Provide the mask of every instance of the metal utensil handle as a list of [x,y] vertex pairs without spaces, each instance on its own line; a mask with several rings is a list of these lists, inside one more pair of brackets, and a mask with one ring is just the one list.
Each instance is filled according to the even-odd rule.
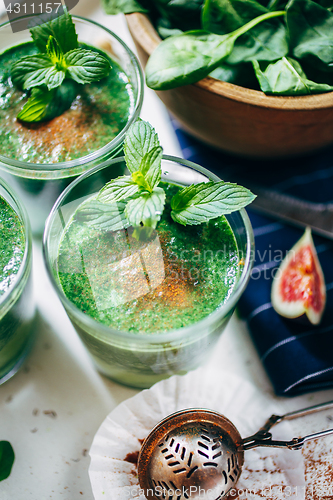
[[265,432],[269,430],[275,425],[279,423],[284,420],[292,420],[292,419],[304,416],[321,411],[328,409],[333,408],[333,400],[325,403],[319,404],[309,407],[291,412],[285,414],[281,416],[277,415],[272,415],[260,429],[260,431]]
[[305,443],[305,442],[329,435],[333,433],[333,429],[329,429],[324,431],[323,431],[298,438],[294,438],[290,441],[286,441],[272,440],[272,435],[268,432],[263,432],[259,431],[258,433],[243,440],[243,449],[244,451],[258,447],[263,447],[286,448],[296,450],[301,449]]

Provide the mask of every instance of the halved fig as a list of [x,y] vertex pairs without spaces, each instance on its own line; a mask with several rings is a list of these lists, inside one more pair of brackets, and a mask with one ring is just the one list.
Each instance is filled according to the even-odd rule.
[[273,280],[271,295],[271,299],[273,307],[277,313],[287,318],[297,318],[305,314],[312,324],[319,324],[326,304],[326,290],[324,278],[312,237],[310,228],[306,228],[305,233],[287,254],[277,271]]

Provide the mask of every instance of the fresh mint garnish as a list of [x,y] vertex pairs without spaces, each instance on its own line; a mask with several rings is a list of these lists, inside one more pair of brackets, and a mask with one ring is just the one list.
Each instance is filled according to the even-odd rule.
[[52,119],[69,109],[78,92],[78,84],[70,80],[65,80],[62,85],[55,89],[49,90],[45,87],[36,87],[32,89],[31,96],[24,106],[20,113],[18,114],[17,119],[27,122],[35,122]]
[[67,53],[64,58],[64,66],[66,70],[66,77],[70,78],[81,84],[86,84],[91,83],[94,81],[98,81],[108,75],[110,70],[110,64],[108,59],[94,51],[83,49],[76,49]]
[[125,212],[127,219],[131,226],[138,227],[141,225],[155,229],[157,224],[160,219],[164,209],[166,195],[164,190],[159,187],[155,187],[153,191],[151,192],[144,191],[136,195],[133,199],[129,200],[126,206]]
[[15,455],[13,449],[11,445],[8,441],[0,441],[0,481],[2,481],[8,478],[11,472],[12,467],[15,459]]
[[41,121],[44,117],[47,107],[50,103],[54,97],[54,92],[37,88],[34,88],[32,92],[30,99],[26,103],[20,113],[18,114],[17,119],[28,122],[32,122]]
[[139,189],[139,185],[133,182],[129,176],[121,176],[110,182],[101,190],[98,196],[98,200],[103,203],[107,203],[109,204],[130,198],[137,193]]
[[42,23],[40,23],[40,15],[37,19],[40,24],[36,25],[36,27],[31,28],[30,32],[36,46],[40,52],[45,53],[47,52],[47,46],[50,36],[53,36],[59,43],[62,53],[65,53],[71,50],[78,48],[78,39],[73,21],[71,16],[66,9],[64,14],[60,16],[55,16],[54,13],[49,15],[42,14]]
[[37,55],[31,56],[25,56],[12,66],[11,71],[11,78],[14,85],[20,89],[30,89],[31,87],[43,85],[46,81],[48,72],[53,66],[53,65],[50,59],[47,55]]
[[[80,206],[75,215],[76,220],[87,224],[95,228],[110,231],[127,228],[133,226],[133,236],[140,239],[151,235],[162,215],[165,203],[166,195],[162,186],[158,186],[161,180],[161,171],[162,150],[156,132],[150,124],[139,119],[136,123],[131,126],[125,138],[125,162],[132,175],[119,177],[106,184],[98,194],[96,198]],[[248,189],[233,183],[209,181],[210,182],[191,185],[179,191],[171,200],[171,215],[173,220],[183,225],[197,225],[210,220],[241,209],[253,201],[255,197]]]
[[125,215],[126,202],[123,201],[115,202],[109,205],[102,203],[97,200],[89,200],[88,202],[81,206],[79,210],[76,212],[75,217],[77,221],[82,222],[94,228],[109,231],[115,231],[127,228],[130,225]]
[[151,149],[144,155],[141,161],[140,166],[138,171],[133,173],[132,176],[133,181],[138,183],[140,186],[140,182],[144,179],[144,183],[141,187],[145,187],[148,191],[152,192],[158,185],[161,179],[161,163],[163,152],[162,146],[156,146]]
[[171,200],[171,207],[172,209],[171,216],[173,220],[183,225],[197,225],[225,214],[229,214],[246,206],[252,202],[256,197],[248,189],[233,183],[220,182],[215,182],[201,183],[189,186],[178,192]]
[[[58,88],[68,80],[73,80],[79,84],[87,84],[100,80],[108,75],[111,67],[108,59],[96,51],[78,48],[78,44],[75,26],[69,13],[67,12],[61,16],[49,22],[31,29],[32,36],[37,47],[43,53],[24,57],[14,63],[11,69],[11,78],[14,85],[22,90],[42,88],[42,93],[33,92],[25,106],[17,117],[23,121],[39,121],[46,118],[43,111],[57,95],[53,93],[46,94],[45,86],[49,92]],[[71,106],[66,107],[58,105],[57,117]],[[53,114],[57,106],[53,106]]]
[[154,148],[160,146],[158,135],[148,122],[138,120],[127,134],[124,143],[124,149],[125,159],[128,170],[132,173],[138,171],[142,161],[147,153],[148,153]]

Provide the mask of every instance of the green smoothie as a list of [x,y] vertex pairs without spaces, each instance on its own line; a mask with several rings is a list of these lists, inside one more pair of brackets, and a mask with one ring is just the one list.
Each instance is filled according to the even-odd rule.
[[[34,317],[34,307],[29,276],[31,268],[31,256],[25,257],[26,246],[25,233],[21,220],[15,211],[0,194],[0,384],[14,373],[24,358],[31,344],[31,329]],[[17,276],[20,271],[20,280]]]
[[212,313],[227,301],[238,279],[240,267],[239,254],[233,232],[224,216],[196,226],[183,226],[174,222],[170,215],[170,200],[180,188],[174,185],[162,183],[167,195],[165,209],[156,230],[147,241],[139,241],[133,237],[133,228],[116,232],[98,231],[72,218],[65,230],[60,244],[58,258],[58,272],[61,285],[67,298],[82,311],[100,323],[119,331],[152,335],[188,326],[198,322]]
[[[10,76],[10,71],[13,64],[23,57],[38,53],[37,48],[31,41],[11,48],[0,55],[0,154],[10,158],[30,163],[43,163],[48,164],[73,160],[87,155],[101,148],[113,140],[126,125],[133,110],[135,99],[133,89],[128,77],[116,62],[110,58],[112,68],[109,75],[100,81],[84,85],[78,85],[79,91],[70,108],[60,116],[46,122],[29,123],[18,121],[16,117],[27,100],[28,94],[17,89],[13,86]],[[81,43],[82,48],[99,52],[96,48]]]
[[25,246],[25,240],[22,225],[18,216],[10,205],[0,196],[0,301],[2,301],[3,297],[9,290],[16,280],[16,276],[20,268],[24,254]]

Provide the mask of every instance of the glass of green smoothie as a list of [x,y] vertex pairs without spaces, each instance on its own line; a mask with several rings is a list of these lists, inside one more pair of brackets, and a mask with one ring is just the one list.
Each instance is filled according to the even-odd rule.
[[[143,97],[143,80],[142,71],[134,54],[118,36],[96,22],[74,16],[72,20],[75,26],[79,48],[89,49],[105,56],[111,64],[110,74],[99,81],[81,85],[76,82],[75,94],[70,107],[59,116],[36,123],[26,123],[17,118],[33,89],[23,91],[15,87],[11,74],[13,64],[24,57],[37,55],[38,47],[28,30],[13,33],[11,26],[21,19],[0,25],[0,74],[1,78],[0,121],[0,174],[14,189],[26,207],[30,219],[33,234],[42,234],[47,216],[58,196],[72,180],[90,168],[118,155],[122,148],[125,134],[128,128],[138,117],[141,109]],[[56,96],[51,104],[58,104],[60,99]],[[65,88],[65,99],[70,94]],[[69,37],[63,36],[60,40],[66,41]]]
[[35,314],[35,306],[32,291],[31,273],[32,257],[32,239],[29,221],[25,210],[12,190],[4,181],[0,180],[0,384],[5,382],[17,372],[30,350],[33,340],[33,329]]
[[[228,322],[248,281],[253,261],[253,233],[246,211],[242,209],[200,225],[184,226],[173,221],[168,207],[171,198],[183,187],[210,181],[220,181],[218,177],[196,164],[171,156],[163,156],[161,184],[166,192],[165,208],[156,229],[149,228],[148,233],[137,232],[132,227],[111,231],[108,223],[117,223],[117,214],[104,213],[100,205],[93,206],[96,195],[103,186],[101,177],[111,179],[128,174],[124,158],[116,158],[94,168],[77,179],[62,193],[52,210],[47,222],[44,237],[44,256],[50,278],[75,328],[91,355],[99,371],[119,383],[138,388],[147,388],[156,382],[173,374],[181,374],[197,367],[206,360]],[[82,212],[90,220],[99,219],[100,227],[82,222]]]

